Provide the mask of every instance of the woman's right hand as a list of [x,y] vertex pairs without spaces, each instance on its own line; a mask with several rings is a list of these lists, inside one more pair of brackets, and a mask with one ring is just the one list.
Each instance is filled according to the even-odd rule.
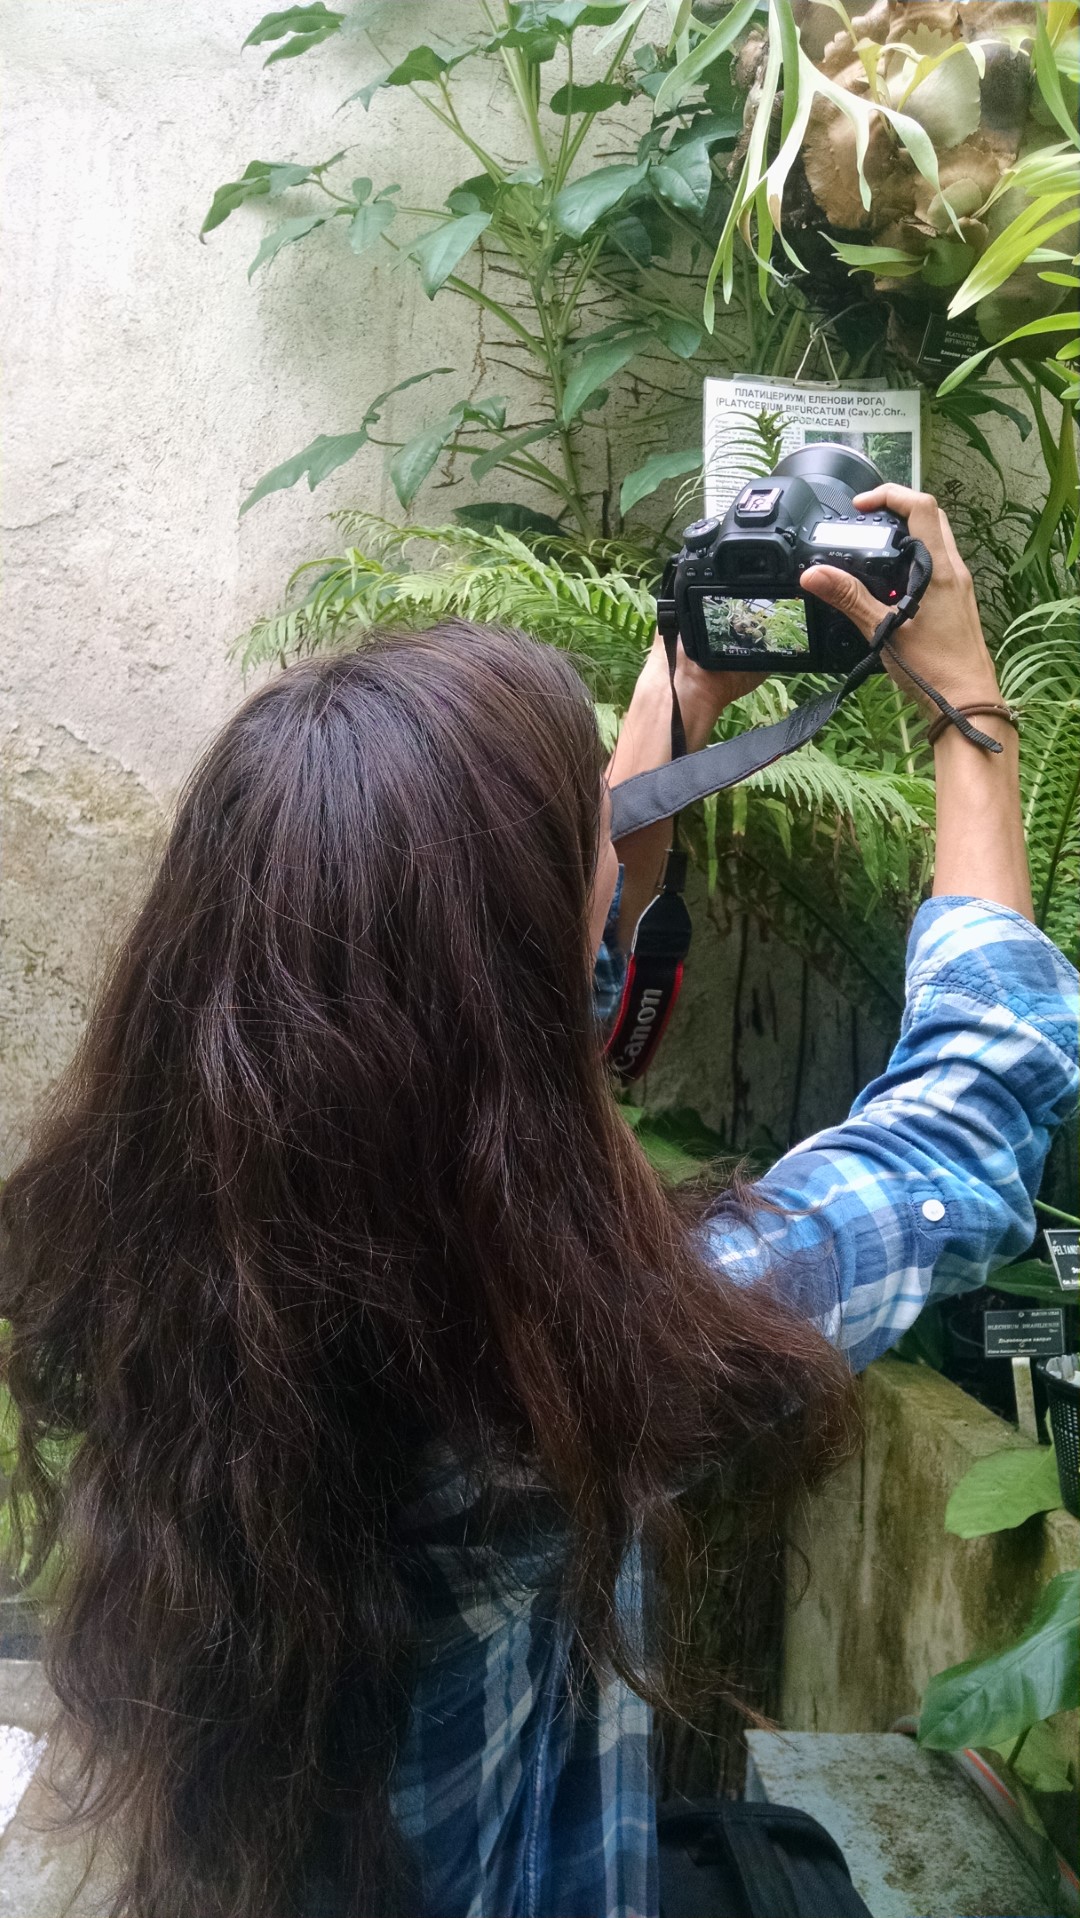
[[[937,818],[934,892],[939,896],[975,897],[1009,907],[1031,919],[1033,912],[1020,805],[1017,734],[1002,716],[979,716],[978,725],[1000,745],[1000,753],[990,753],[968,741],[952,724],[943,728],[934,748]],[[891,643],[901,657],[954,706],[1001,702],[995,672],[982,631],[971,577],[958,552],[948,520],[932,496],[889,484],[857,497],[855,504],[862,512],[886,509],[906,518],[911,533],[925,544],[933,561],[933,577],[913,618],[901,626]],[[803,574],[802,584],[852,619],[864,636],[870,639],[887,610],[847,573],[818,566]],[[932,719],[938,712],[895,660],[884,661],[896,684]]]
[[[890,643],[902,661],[909,660],[913,668],[954,706],[1000,700],[995,670],[983,635],[971,575],[960,556],[948,519],[933,496],[887,483],[869,493],[857,496],[854,503],[859,512],[890,511],[906,520],[911,534],[925,544],[933,562],[933,576],[915,616],[900,627]],[[849,618],[869,640],[888,609],[851,575],[831,567],[813,566],[802,575],[801,585]],[[919,705],[928,718],[936,716],[936,710],[901,667],[886,655],[883,664],[901,690]]]

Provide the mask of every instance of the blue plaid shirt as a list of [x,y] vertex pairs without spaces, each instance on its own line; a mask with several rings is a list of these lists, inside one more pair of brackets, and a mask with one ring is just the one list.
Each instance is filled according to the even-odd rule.
[[[1002,907],[947,897],[923,905],[910,938],[907,1006],[900,1039],[886,1071],[860,1095],[848,1119],[789,1152],[754,1189],[768,1205],[745,1221],[717,1217],[706,1231],[709,1250],[728,1276],[751,1284],[770,1269],[783,1274],[792,1296],[861,1367],[895,1343],[928,1298],[979,1286],[993,1267],[1025,1250],[1035,1232],[1033,1205],[1052,1129],[1071,1111],[1077,1095],[1075,975],[1056,948],[1024,919]],[[558,1600],[561,1515],[527,1473],[485,1486],[467,1484],[450,1455],[433,1455],[424,1499],[408,1516],[420,1567],[425,1625],[409,1726],[391,1781],[394,1811],[422,1874],[424,1911],[436,1918],[655,1918],[657,1905],[650,1709],[613,1675],[602,1685],[585,1669]],[[619,1597],[628,1617],[636,1605],[636,1569],[630,1564]],[[616,997],[618,962],[611,959],[608,998]]]

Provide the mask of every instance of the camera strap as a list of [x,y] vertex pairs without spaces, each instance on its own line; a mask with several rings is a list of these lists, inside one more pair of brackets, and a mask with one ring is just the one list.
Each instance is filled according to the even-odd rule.
[[915,614],[932,576],[932,560],[923,542],[909,536],[906,546],[909,568],[907,592],[884,614],[864,657],[837,687],[802,705],[773,724],[748,731],[689,755],[675,685],[679,633],[673,589],[675,561],[668,562],[657,601],[657,622],[667,655],[672,691],[672,757],[670,763],[633,777],[612,789],[612,837],[615,841],[663,819],[673,819],[673,842],[661,890],[640,918],[632,940],[622,998],[605,1050],[614,1071],[625,1082],[640,1076],[650,1064],[678,997],[691,935],[691,921],[682,896],[687,858],[678,848],[678,814],[684,807],[742,781],[809,742],[826,725],[846,697],[872,673],[884,651],[967,738],[987,751],[1001,752],[1000,744],[977,729],[895,652],[891,642],[898,628]]

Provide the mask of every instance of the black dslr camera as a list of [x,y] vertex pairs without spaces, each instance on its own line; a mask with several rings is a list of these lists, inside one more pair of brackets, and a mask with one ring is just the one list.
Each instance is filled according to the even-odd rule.
[[700,520],[685,530],[683,549],[675,560],[673,588],[665,581],[665,597],[673,590],[677,626],[688,656],[709,671],[846,674],[867,655],[867,642],[849,619],[799,587],[803,570],[820,562],[851,572],[886,609],[905,593],[909,570],[906,521],[887,511],[865,514],[854,511],[853,497],[881,485],[881,475],[867,458],[837,443],[807,444],[783,458],[771,476],[746,482],[724,518]]

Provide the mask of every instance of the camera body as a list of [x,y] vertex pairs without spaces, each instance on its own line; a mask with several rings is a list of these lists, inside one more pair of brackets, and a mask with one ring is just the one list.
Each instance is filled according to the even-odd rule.
[[[813,564],[826,564],[852,573],[886,609],[905,593],[910,565],[903,549],[908,530],[906,522],[891,512],[858,513],[853,498],[882,484],[879,472],[865,456],[833,442],[804,445],[781,460],[772,475],[745,483],[723,520],[705,519],[685,529],[683,549],[675,560],[673,589],[678,627],[687,656],[709,671],[846,674],[867,655],[867,641],[848,618],[801,588],[801,573]],[[805,608],[805,636],[797,606],[787,624],[791,643],[786,645],[775,601],[800,601]]]

